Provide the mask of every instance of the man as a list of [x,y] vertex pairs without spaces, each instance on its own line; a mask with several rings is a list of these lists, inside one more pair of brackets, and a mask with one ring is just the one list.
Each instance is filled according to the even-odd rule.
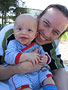
[[[36,42],[42,45],[43,45],[44,49],[45,51],[47,48],[47,52],[49,52],[50,56],[51,54],[52,60],[50,64],[50,66],[52,70],[54,77],[54,78],[56,82],[56,84],[59,90],[68,90],[67,84],[68,82],[67,83],[68,76],[66,75],[68,75],[64,68],[61,67],[64,67],[63,64],[62,60],[58,58],[55,56],[55,51],[54,53],[55,46],[52,42],[57,39],[58,39],[60,35],[64,32],[65,32],[65,30],[68,26],[68,12],[65,12],[65,10],[60,8],[60,7],[56,5],[52,5],[48,7],[47,7],[42,14],[39,14],[41,15],[37,18],[41,18],[37,20],[39,20],[39,24],[38,28],[39,26],[38,31],[39,33],[36,39]],[[60,55],[56,52],[58,57],[60,57]],[[65,17],[63,16],[66,16],[67,20],[63,18]],[[53,45],[53,50],[52,47],[52,43]],[[50,43],[51,44],[49,44],[46,43]],[[44,44],[48,44],[47,45],[46,45]],[[67,14],[64,14],[65,13]]]
[[[36,42],[40,44],[41,45],[43,45],[44,50],[48,51],[48,52],[50,55],[52,59],[51,63],[49,64],[54,76],[55,81],[58,88],[58,90],[68,90],[67,83],[68,83],[67,80],[68,78],[67,73],[64,68],[62,60],[61,61],[59,53],[57,53],[55,51],[56,46],[55,42],[52,42],[57,39],[58,39],[61,34],[64,33],[68,26],[68,11],[64,6],[60,5],[49,5],[38,17],[38,32],[36,40]],[[4,80],[15,74],[23,74],[28,72],[32,72],[38,70],[43,66],[41,65],[35,65],[35,67],[31,65],[33,64],[26,62],[22,63],[17,65],[5,67],[2,65],[0,65],[0,79],[3,80]],[[0,34],[5,30],[6,29],[3,29]],[[9,30],[8,33],[11,30],[7,29]],[[34,51],[37,52],[37,50]],[[57,54],[57,56],[55,55]],[[25,67],[26,66],[28,67]]]

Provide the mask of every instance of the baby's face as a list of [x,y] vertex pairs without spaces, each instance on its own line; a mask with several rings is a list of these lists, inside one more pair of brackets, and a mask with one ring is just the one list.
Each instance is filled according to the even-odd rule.
[[22,17],[23,16],[19,17],[18,18],[16,21],[14,29],[14,34],[16,39],[22,44],[29,44],[35,39],[37,30],[37,20],[31,16],[27,15],[24,16]]

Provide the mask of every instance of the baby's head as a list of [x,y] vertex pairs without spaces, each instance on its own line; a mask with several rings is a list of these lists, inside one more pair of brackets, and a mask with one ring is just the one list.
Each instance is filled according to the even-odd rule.
[[35,39],[37,31],[37,19],[34,17],[28,14],[22,14],[18,16],[15,21],[14,28],[14,33],[16,40],[17,40],[22,44],[29,44]]

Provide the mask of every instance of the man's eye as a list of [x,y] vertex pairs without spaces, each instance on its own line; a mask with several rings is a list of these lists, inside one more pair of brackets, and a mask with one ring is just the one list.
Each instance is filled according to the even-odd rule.
[[45,21],[42,21],[46,24],[49,24]]
[[49,25],[47,21],[43,21],[45,26],[49,26]]
[[59,35],[59,31],[58,33],[57,30],[54,30],[53,33],[55,35]]

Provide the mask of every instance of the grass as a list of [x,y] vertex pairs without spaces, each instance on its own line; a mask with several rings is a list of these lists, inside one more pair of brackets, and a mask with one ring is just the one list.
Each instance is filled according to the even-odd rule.
[[64,33],[59,39],[60,40],[68,40],[68,31]]

